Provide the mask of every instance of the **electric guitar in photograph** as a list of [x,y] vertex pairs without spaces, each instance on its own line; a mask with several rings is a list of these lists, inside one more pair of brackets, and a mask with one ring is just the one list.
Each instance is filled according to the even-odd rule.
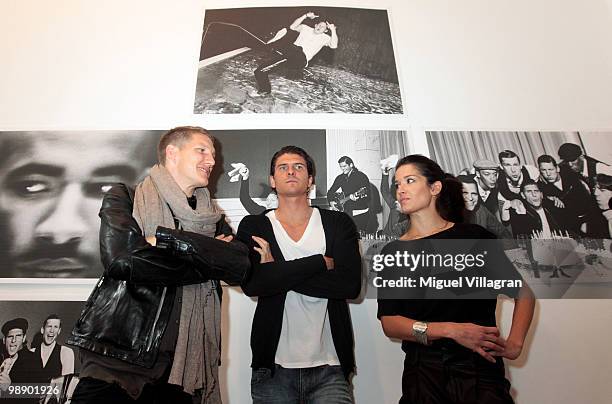
[[367,196],[367,191],[366,187],[361,187],[360,189],[351,194],[346,195],[342,192],[336,193],[334,197],[329,201],[330,209],[332,210],[344,212],[344,205],[350,200],[352,195],[357,200]]

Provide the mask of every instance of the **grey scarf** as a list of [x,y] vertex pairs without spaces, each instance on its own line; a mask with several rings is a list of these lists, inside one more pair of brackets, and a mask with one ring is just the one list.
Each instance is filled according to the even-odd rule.
[[[221,403],[218,375],[218,367],[220,356],[220,325],[221,307],[218,295],[211,280],[200,284],[182,286],[183,297],[180,316],[179,333],[168,383],[182,386],[184,391],[193,395],[196,390],[202,390],[202,403],[211,404]],[[154,236],[158,225],[174,228],[176,217],[181,229],[213,237],[215,232],[216,224],[221,216],[212,205],[207,188],[196,188],[197,207],[194,211],[189,205],[183,192],[167,170],[162,165],[156,165],[151,168],[150,173],[136,188],[133,212],[133,216],[143,230],[145,237]]]

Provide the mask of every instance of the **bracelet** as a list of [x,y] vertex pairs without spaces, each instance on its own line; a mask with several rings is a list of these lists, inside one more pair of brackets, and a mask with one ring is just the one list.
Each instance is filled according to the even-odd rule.
[[429,345],[427,335],[427,330],[428,326],[427,322],[425,322],[415,321],[412,326],[412,334],[415,338],[417,342],[423,345]]

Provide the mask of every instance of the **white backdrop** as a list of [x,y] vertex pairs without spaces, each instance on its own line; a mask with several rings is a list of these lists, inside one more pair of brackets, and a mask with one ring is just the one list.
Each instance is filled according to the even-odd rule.
[[[55,1],[0,0],[0,130],[65,129],[165,129],[182,124],[197,124],[213,129],[309,127],[324,128],[411,129],[415,151],[427,153],[424,130],[561,130],[595,131],[612,129],[609,98],[612,93],[612,0],[428,0],[305,2],[224,1],[220,2],[154,0],[108,1],[59,0]],[[271,115],[192,116],[192,110],[204,9],[246,6],[311,5],[388,8],[406,116],[350,116],[346,115],[296,116]],[[605,403],[612,395],[612,352],[609,341],[612,334],[612,300],[591,301],[540,301],[524,356],[508,365],[517,403]],[[351,306],[355,329],[358,373],[354,380],[357,403],[393,403],[398,400],[402,360],[399,344],[390,342],[382,333],[371,301]],[[226,403],[249,403],[250,355],[248,339],[254,303],[233,288],[226,295],[224,370]],[[87,296],[93,282],[69,285],[0,285],[2,300],[81,300]],[[507,330],[513,304],[504,301],[500,308],[501,327]]]

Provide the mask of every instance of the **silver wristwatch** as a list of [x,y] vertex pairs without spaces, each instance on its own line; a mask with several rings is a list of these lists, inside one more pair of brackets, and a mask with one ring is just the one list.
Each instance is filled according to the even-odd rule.
[[417,342],[424,345],[428,345],[427,331],[428,325],[426,322],[415,321],[413,324],[412,329],[412,334],[415,338]]

